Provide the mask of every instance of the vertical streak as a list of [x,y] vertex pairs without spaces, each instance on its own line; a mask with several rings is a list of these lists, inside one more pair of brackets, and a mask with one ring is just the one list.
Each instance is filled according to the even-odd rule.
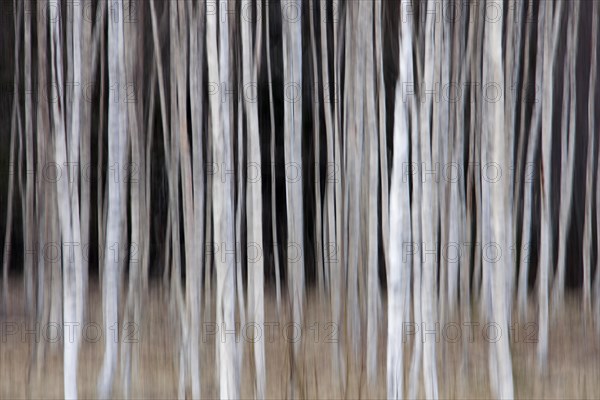
[[559,309],[563,307],[566,265],[567,238],[573,200],[573,190],[575,159],[575,144],[576,136],[575,132],[576,106],[577,99],[575,73],[577,62],[577,45],[580,2],[572,2],[571,7],[571,12],[569,16],[567,27],[568,32],[565,62],[565,75],[563,85],[563,110],[561,118],[561,150],[560,203],[557,272],[554,279],[552,301],[553,314],[556,315]]
[[[435,277],[435,266],[437,262],[433,259],[437,253],[435,250],[437,233],[437,193],[435,181],[426,175],[425,171],[430,171],[437,160],[437,146],[435,142],[438,136],[435,114],[433,120],[433,127],[429,126],[434,106],[432,96],[426,95],[420,115],[421,144],[420,149],[421,159],[424,170],[423,183],[423,196],[421,204],[421,224],[423,242],[421,246],[423,253],[421,293],[420,297],[423,326],[432,329],[436,323],[434,306],[436,302]],[[438,398],[438,390],[436,360],[436,344],[434,340],[425,340],[423,347],[423,367],[425,390],[426,398]],[[424,85],[432,85],[434,81],[434,69],[436,62],[434,51],[435,41],[439,39],[439,34],[433,36],[440,28],[436,22],[435,27],[431,13],[428,13],[425,30],[425,42]],[[430,0],[427,7],[433,6],[434,2]]]
[[[288,272],[290,279],[290,301],[294,323],[301,323],[303,312],[304,290],[304,269],[303,208],[302,175],[298,175],[298,179],[286,179],[286,190],[288,225]],[[284,88],[302,88],[302,51],[301,40],[302,36],[301,23],[302,0],[283,0],[281,4],[282,12],[286,15],[282,17],[284,84]],[[293,101],[289,98],[284,105],[284,141],[286,165],[293,166],[297,171],[301,171],[302,161],[302,100],[293,96]],[[300,343],[294,342],[294,353],[297,354]],[[289,15],[298,15],[295,19],[289,17]]]
[[412,67],[412,25],[410,20],[402,21],[399,33],[400,52],[399,63],[399,76],[396,85],[394,123],[393,164],[389,206],[390,224],[390,234],[389,239],[394,245],[390,246],[388,276],[388,339],[387,362],[387,398],[403,398],[403,385],[404,365],[403,342],[398,336],[403,330],[403,322],[407,320],[408,315],[406,311],[409,298],[409,285],[411,260],[407,251],[411,245],[411,211],[408,178],[403,172],[409,161],[409,117],[414,105],[412,97],[409,104],[402,96],[402,82],[412,82],[414,78]]
[[592,195],[593,184],[594,152],[597,133],[595,130],[595,103],[597,75],[597,50],[598,22],[597,13],[598,7],[597,2],[593,2],[593,13],[591,35],[591,63],[589,81],[588,110],[588,131],[586,177],[585,215],[583,245],[583,305],[586,319],[590,310],[591,284],[592,241],[592,216],[593,214],[592,205],[593,193]]
[[[375,101],[376,97],[375,85],[377,77],[372,52],[366,51],[366,69],[364,77],[365,81],[365,96],[367,100],[364,110],[366,116],[365,135],[367,142],[365,159],[367,160],[367,182],[362,185],[367,188],[368,197],[367,208],[368,221],[367,228],[368,235],[367,242],[367,257],[363,257],[367,262],[367,343],[367,373],[369,381],[376,382],[377,373],[378,337],[381,310],[381,299],[379,283],[379,233],[378,202],[380,171],[379,136],[386,134],[378,130]],[[361,14],[363,22],[368,26],[367,22],[374,19],[373,7],[379,9],[379,4],[373,2],[373,6],[369,5],[366,11]],[[367,30],[364,37],[375,39]]]
[[[207,7],[207,54],[209,77],[210,82],[229,82],[229,37],[228,33],[229,23],[227,14],[221,15],[218,23],[216,12],[209,12]],[[216,178],[213,182],[212,198],[214,233],[214,239],[216,243],[234,245],[234,236],[233,187],[230,178],[225,182]],[[217,280],[217,290],[216,321],[219,327],[224,325],[232,330],[234,323],[234,307],[235,291],[234,287],[235,271],[235,260],[230,256],[224,258],[215,257]],[[209,96],[212,129],[213,161],[218,165],[232,165],[230,115],[228,106],[221,108],[218,96]],[[217,340],[217,350],[220,394],[220,398],[239,398],[239,372],[236,357],[234,340]],[[217,51],[217,31],[218,37],[220,51]]]
[[[506,250],[509,242],[505,228],[509,214],[509,179],[502,179],[493,183],[486,179],[482,184],[483,204],[489,204],[488,215],[484,211],[483,222],[489,232],[490,243],[497,243],[501,250]],[[507,166],[507,141],[504,120],[504,101],[494,102],[488,100],[483,105],[483,118],[484,130],[481,149],[483,157],[498,164],[502,168]],[[503,255],[498,262],[490,261],[490,257],[484,257],[484,268],[490,271],[488,275],[490,283],[492,307],[491,320],[500,326],[503,332],[508,331],[508,315],[506,309],[506,271],[510,266],[510,257]],[[491,348],[491,355],[490,360],[492,387],[497,386],[495,395],[499,398],[514,398],[514,393],[511,358],[508,335],[503,335]],[[485,24],[483,76],[485,81],[498,82],[500,87],[504,87],[504,79],[502,59],[502,23],[486,20]],[[496,3],[496,9],[502,9],[500,4]],[[497,365],[492,365],[495,360]]]
[[[262,184],[261,176],[248,176],[247,182],[246,205],[247,214],[249,218],[248,225],[248,252],[263,248],[262,205]],[[262,257],[257,257],[253,254],[248,254],[248,275],[253,287],[253,298],[249,299],[250,308],[248,317],[251,323],[255,323],[259,326],[263,326],[264,322],[264,266]],[[254,171],[260,171],[261,159],[257,102],[253,101],[244,96],[244,107],[248,132],[247,147],[248,166],[253,167]],[[253,61],[252,52],[253,48],[252,44],[251,21],[242,16],[241,20],[243,75],[243,83],[245,88],[257,81],[256,65]],[[256,397],[260,399],[265,398],[266,388],[266,373],[264,340],[254,341],[254,359],[256,371]],[[250,9],[250,0],[243,0],[241,9]],[[248,168],[249,174],[252,169]]]
[[[107,176],[108,197],[103,279],[103,312],[105,333],[118,322],[118,289],[119,263],[118,252],[121,241],[121,222],[122,212],[121,207],[123,196],[121,183],[117,175]],[[125,158],[125,147],[122,139],[125,135],[126,115],[122,105],[118,98],[118,91],[111,90],[109,94],[108,121],[108,166],[118,168],[123,165]],[[123,4],[120,0],[114,10],[116,14],[116,20],[111,20],[108,30],[109,87],[121,84],[124,80],[123,49]],[[105,344],[105,350],[98,385],[98,398],[111,398],[112,387],[117,363],[117,355],[118,347],[116,341],[106,339]]]
[[[543,33],[545,24],[552,21],[545,21],[545,8],[548,2],[541,2],[540,5],[538,26],[535,81],[537,87],[543,86],[543,69],[544,37]],[[533,180],[528,180],[525,187],[523,213],[524,211],[521,241],[521,249],[531,245],[532,212]],[[541,101],[537,101],[534,106],[533,114],[527,148],[526,165],[534,165],[537,151],[541,121]],[[519,313],[523,319],[527,317],[527,303],[529,260],[522,263],[519,273],[519,278],[517,300]]]
[[192,249],[194,256],[190,272],[192,276],[189,289],[190,293],[190,305],[189,310],[191,320],[190,333],[190,371],[192,383],[192,398],[200,398],[201,394],[199,340],[200,330],[201,286],[202,282],[201,271],[202,266],[206,266],[203,256],[205,234],[204,227],[204,211],[205,199],[203,147],[207,143],[203,140],[204,112],[204,104],[200,100],[204,87],[203,64],[205,47],[201,35],[204,29],[205,12],[200,4],[193,18],[190,31],[190,64],[189,68],[190,80],[190,102],[192,118],[192,146],[194,221],[194,236]]

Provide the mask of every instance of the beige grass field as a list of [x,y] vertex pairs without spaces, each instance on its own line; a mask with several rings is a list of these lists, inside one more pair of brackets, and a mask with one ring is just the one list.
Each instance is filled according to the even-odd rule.
[[[348,366],[345,379],[341,379],[334,360],[334,348],[344,343],[343,330],[330,323],[326,307],[312,294],[307,295],[306,316],[300,332],[297,326],[289,325],[285,310],[278,327],[274,297],[270,293],[266,300],[266,326],[261,332],[266,344],[267,372],[267,397],[275,399],[294,397],[311,399],[386,398],[385,370],[387,334],[383,329],[379,336],[379,376],[376,383],[368,385],[364,365],[364,354],[354,363],[350,354],[344,350]],[[600,398],[600,349],[598,335],[592,325],[585,324],[577,299],[573,295],[565,301],[565,310],[552,322],[548,366],[546,370],[539,370],[536,358],[535,325],[515,325],[511,344],[517,398]],[[34,334],[25,332],[23,305],[19,303],[21,282],[14,280],[11,291],[11,312],[2,317],[0,328],[0,399],[62,398],[62,349],[60,343],[49,343],[53,333],[37,328],[40,343],[36,344]],[[120,343],[133,338],[134,367],[132,375],[131,397],[142,399],[177,398],[179,361],[177,339],[177,321],[170,319],[167,297],[160,287],[152,287],[145,301],[139,326],[123,328]],[[438,349],[438,376],[441,398],[472,399],[489,398],[487,335],[493,337],[493,333],[473,324],[471,332],[462,322],[440,333]],[[103,353],[103,338],[114,340],[114,331],[94,343],[98,331],[89,328],[80,352],[78,385],[80,398],[93,398]],[[214,325],[205,322],[202,329],[201,346],[202,398],[217,398]],[[258,330],[249,329],[244,332],[238,329],[240,346],[244,346],[241,382],[242,398],[253,398],[253,366],[250,342]],[[98,287],[91,287],[89,321],[102,325]],[[115,398],[125,398],[120,378],[122,366],[119,361],[114,390]],[[296,337],[302,342],[300,359],[291,361],[291,342]],[[407,335],[405,366],[410,366],[412,336]],[[456,326],[461,326],[462,339],[456,340]],[[224,340],[234,340],[232,334],[226,334]],[[14,324],[19,328],[17,332],[10,331]],[[432,334],[426,340],[435,340]],[[36,364],[29,361],[39,359]]]

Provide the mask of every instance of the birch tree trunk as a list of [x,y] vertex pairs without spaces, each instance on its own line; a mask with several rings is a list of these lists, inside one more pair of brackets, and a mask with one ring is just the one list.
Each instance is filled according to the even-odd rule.
[[403,332],[404,324],[408,317],[410,267],[412,260],[407,251],[411,244],[411,209],[409,191],[409,183],[404,173],[409,159],[409,117],[414,105],[413,101],[407,104],[406,100],[402,98],[402,83],[414,81],[412,66],[412,22],[408,20],[403,25],[399,33],[400,53],[400,70],[398,80],[396,84],[394,124],[394,150],[392,176],[390,191],[389,213],[390,217],[390,248],[388,286],[388,330],[387,375],[387,398],[401,398],[404,394],[403,387],[404,364],[403,341],[397,336]]
[[[420,150],[423,179],[423,197],[421,203],[421,222],[422,238],[421,251],[423,255],[421,291],[420,295],[422,322],[422,330],[432,330],[439,326],[434,306],[437,302],[435,292],[435,267],[438,262],[437,257],[437,191],[435,177],[428,176],[428,172],[433,171],[437,160],[437,154],[432,154],[432,149],[437,147],[434,143],[438,137],[435,106],[432,96],[426,95],[420,111],[420,123],[421,141]],[[436,359],[436,340],[426,336],[426,332],[422,332],[424,340],[423,349],[423,372],[426,398],[438,398],[438,389]],[[425,52],[423,81],[425,85],[434,85],[434,69],[436,62],[434,47],[440,35],[436,34],[441,28],[433,19],[432,14],[428,14],[426,18],[425,37]],[[433,113],[433,127],[429,123]],[[433,1],[429,1],[428,7],[433,6]]]
[[[304,296],[304,254],[303,222],[302,157],[302,101],[299,93],[288,92],[287,100],[284,105],[284,140],[286,171],[286,188],[288,239],[287,264],[289,281],[289,299],[292,310],[292,318],[294,323],[299,325],[302,321]],[[281,12],[287,16],[282,18],[283,40],[283,53],[284,87],[293,90],[302,90],[302,72],[301,19],[295,20],[289,17],[288,13],[297,12],[301,16],[302,0],[283,0],[281,4]],[[300,343],[294,342],[294,356],[298,354]]]
[[[252,167],[260,173],[261,157],[259,136],[258,113],[257,103],[251,100],[248,96],[244,96],[244,107],[246,118],[246,124],[248,132],[248,144],[247,148],[248,166],[246,209],[249,217],[248,226],[248,276],[253,290],[249,300],[249,320],[260,327],[264,326],[264,269],[263,258],[260,254],[263,248],[262,217],[262,177],[251,175]],[[243,81],[244,87],[249,87],[253,82],[257,82],[257,65],[252,56],[252,51],[255,47],[251,39],[251,21],[247,18],[241,18],[243,65]],[[264,340],[256,340],[254,344],[254,360],[256,371],[256,397],[260,399],[265,397],[266,389],[266,372]],[[242,9],[249,8],[250,0],[243,0]]]
[[[90,96],[82,89],[78,89],[83,95],[80,100],[80,129],[80,143],[79,154],[80,160],[79,164],[80,188],[80,230],[82,258],[79,295],[78,301],[80,301],[79,314],[82,323],[87,317],[87,306],[89,267],[89,250],[91,246],[90,240],[91,190],[91,135],[92,115],[91,110],[92,102]],[[97,64],[88,62],[95,57],[98,42],[94,39],[94,48],[92,48],[92,24],[80,13],[77,18],[81,18],[80,26],[74,34],[79,34],[81,38],[79,41],[81,65],[80,70],[81,83],[95,81],[95,75],[93,65]],[[91,8],[92,4],[91,0],[84,0],[81,6],[76,6],[76,10],[86,10]],[[97,25],[95,29],[97,35],[99,30]]]
[[205,44],[200,35],[204,30],[205,22],[205,14],[204,9],[200,4],[193,15],[190,33],[190,104],[192,112],[192,146],[194,221],[194,243],[191,250],[194,256],[193,265],[190,266],[191,272],[190,287],[185,289],[190,291],[188,312],[190,313],[190,371],[192,383],[192,398],[199,398],[201,394],[200,371],[200,350],[199,346],[200,326],[201,294],[202,282],[201,268],[205,261],[203,257],[205,230],[204,232],[204,211],[205,199],[203,147],[206,143],[203,139],[204,129],[204,104],[199,99],[204,87],[203,69],[202,65],[204,58]]
[[[508,179],[501,179],[495,183],[485,178],[483,185],[483,203],[491,206],[490,214],[483,213],[484,224],[490,224],[490,244],[494,243],[499,245],[500,251],[507,250],[510,238],[505,226],[507,221],[511,222],[509,187],[510,183]],[[487,153],[490,161],[498,164],[503,169],[507,168],[508,153],[513,151],[508,147],[504,122],[504,101],[493,102],[488,99],[483,106],[484,141],[482,139],[482,152]],[[506,308],[507,301],[506,280],[506,272],[511,264],[510,256],[502,255],[496,263],[489,255],[484,258],[484,268],[491,269],[491,291],[492,307],[491,320],[500,326],[502,332],[508,332],[508,314]],[[508,334],[503,336],[491,346],[490,373],[496,390],[495,397],[502,398],[514,398],[514,390],[512,372],[512,367]],[[490,22],[489,18],[486,22],[484,66],[483,70],[484,82],[497,82],[500,87],[505,87],[502,60],[502,24]],[[495,3],[496,8],[501,10],[501,3]],[[493,361],[497,361],[497,365],[492,365]]]
[[554,75],[554,60],[556,52],[556,41],[563,3],[561,0],[557,5],[557,11],[554,16],[553,7],[546,7],[546,21],[550,22],[554,19],[552,25],[546,22],[545,31],[544,56],[543,97],[542,112],[544,117],[542,121],[542,179],[541,238],[538,286],[539,306],[539,313],[538,320],[540,325],[538,351],[538,361],[541,367],[545,369],[548,349],[548,323],[548,294],[549,270],[553,263],[553,231],[551,207],[551,174],[552,128],[553,90],[552,80]]
[[33,268],[35,251],[29,251],[34,244],[34,235],[36,222],[34,219],[34,183],[35,177],[34,154],[32,99],[32,64],[31,49],[32,45],[31,40],[31,13],[27,9],[24,15],[24,74],[25,96],[25,145],[26,159],[25,167],[27,172],[26,177],[26,184],[24,202],[24,215],[23,240],[25,247],[24,274],[24,281],[26,308],[28,315],[32,312],[34,304]]
[[[141,103],[138,99],[141,86],[138,79],[143,73],[139,60],[144,59],[140,55],[138,24],[128,23],[124,25],[124,39],[128,46],[128,52],[125,56],[125,80],[120,84],[125,87],[126,97],[123,101],[128,122],[128,130],[131,146],[131,163],[123,167],[124,179],[130,186],[130,210],[131,242],[128,248],[128,263],[129,267],[127,292],[123,314],[123,328],[125,329],[140,322],[141,264],[140,256],[145,250],[145,244],[142,240],[143,236],[145,217],[144,219],[142,180],[139,175],[144,172],[143,166],[144,150],[141,132],[143,127],[139,118],[139,108]],[[127,339],[121,344],[121,378],[123,390],[128,398],[131,394],[131,375],[134,368],[132,357],[133,346],[131,340]],[[131,0],[125,0],[125,10],[132,10],[133,6]],[[130,98],[130,94],[134,94],[134,98]]]
[[[368,198],[367,202],[368,216],[367,230],[368,234],[367,245],[367,255],[362,258],[367,260],[367,331],[366,335],[367,353],[367,372],[369,381],[375,382],[377,375],[378,335],[381,310],[381,296],[379,284],[379,235],[378,200],[380,171],[379,136],[386,134],[378,130],[375,105],[376,97],[375,85],[376,81],[376,74],[374,59],[367,51],[365,74],[365,98],[367,99],[364,111],[366,117],[365,132],[366,142],[367,182],[362,184],[363,188],[367,187]],[[372,5],[368,5],[367,9],[363,14],[363,23],[368,30],[368,21],[373,21],[373,6],[377,7],[376,2]],[[375,39],[372,34],[365,33],[365,37]]]
[[[119,255],[119,249],[122,244],[121,234],[122,214],[121,206],[125,194],[122,191],[122,184],[117,174],[107,178],[107,185],[108,195],[106,232],[102,289],[104,332],[110,332],[111,327],[118,326],[118,284],[120,264]],[[125,155],[124,141],[126,125],[126,109],[118,97],[119,91],[112,90],[109,95],[108,118],[108,165],[118,168],[124,165]],[[123,48],[123,2],[119,0],[113,11],[117,13],[116,20],[109,24],[108,31],[108,50],[109,86],[122,85],[125,80]],[[117,361],[118,342],[106,336],[103,361],[98,383],[98,397],[108,399],[111,395]]]
[[[37,101],[37,156],[36,201],[38,228],[37,244],[41,244],[55,241],[51,236],[54,206],[51,197],[52,185],[46,180],[39,177],[41,171],[51,157],[54,149],[51,145],[50,125],[48,103],[44,101]],[[36,260],[38,276],[37,297],[37,319],[42,324],[49,323],[51,299],[50,295],[52,271],[52,262],[40,251]],[[38,84],[38,89],[47,88],[48,61],[47,22],[46,18],[39,18],[37,22]],[[44,359],[45,349],[45,341],[39,340],[37,348],[37,352],[38,376]]]
[[[230,79],[229,62],[229,55],[228,14],[222,15],[219,24],[215,13],[209,13],[207,8],[207,53],[209,81],[214,82],[226,82]],[[213,180],[212,197],[214,232],[214,239],[220,246],[227,245],[231,248],[234,244],[234,238],[233,221],[234,217],[233,206],[233,187],[230,178],[224,182],[219,179]],[[233,330],[234,322],[234,313],[235,291],[234,283],[235,275],[235,260],[229,255],[223,259],[215,256],[216,272],[217,276],[216,317],[217,326]],[[231,152],[232,131],[230,125],[230,115],[228,106],[221,107],[218,96],[210,96],[210,113],[212,125],[213,162],[219,165],[231,166],[233,158]],[[219,393],[220,398],[239,398],[239,365],[236,359],[236,342],[229,337],[224,340],[217,339],[217,354],[220,386]],[[217,48],[217,31],[219,42],[219,52]]]
[[[77,363],[80,338],[79,324],[81,312],[78,308],[80,304],[82,287],[80,279],[81,257],[80,248],[76,248],[80,243],[78,195],[78,181],[76,175],[77,169],[69,168],[67,172],[67,179],[60,179],[56,181],[58,209],[63,255],[62,259],[63,273],[63,317],[65,326],[75,327],[71,331],[73,337],[65,338],[63,345],[64,362],[64,398],[77,398]],[[79,148],[79,97],[76,90],[72,102],[74,109],[71,114],[65,114],[65,106],[68,101],[55,90],[63,87],[63,60],[60,24],[54,23],[51,27],[51,40],[52,78],[55,97],[58,101],[53,102],[52,111],[53,128],[56,133],[55,142],[55,158],[57,165],[77,165]],[[78,37],[73,44],[67,43],[67,53],[73,58],[74,74],[80,80],[80,51]],[[75,14],[72,27],[78,34],[81,24],[81,14]],[[77,129],[66,132],[65,123],[72,116],[71,128],[75,125]],[[53,4],[58,7],[59,3]]]
[[[583,312],[587,319],[591,310],[591,277],[592,243],[592,218],[593,212],[592,208],[593,196],[594,154],[595,144],[597,133],[595,130],[595,97],[597,77],[597,41],[598,23],[597,18],[592,18],[592,26],[591,51],[590,53],[591,61],[589,83],[588,108],[588,130],[586,176],[585,184],[586,189],[585,196],[585,217],[583,237]],[[594,1],[593,8],[593,16],[597,15],[597,5]]]

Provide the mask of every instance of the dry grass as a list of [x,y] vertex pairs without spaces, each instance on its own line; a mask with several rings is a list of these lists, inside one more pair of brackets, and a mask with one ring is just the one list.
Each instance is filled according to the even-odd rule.
[[[313,399],[322,398],[385,398],[386,320],[380,324],[378,363],[378,383],[367,385],[364,353],[360,364],[351,363],[344,388],[333,366],[335,344],[325,340],[332,331],[328,325],[327,309],[316,299],[316,295],[310,294],[307,300],[300,359],[293,363],[290,356],[291,343],[282,336],[285,325],[291,320],[290,314],[281,316],[279,329],[273,328],[272,340],[266,337],[267,383],[267,398],[278,399],[293,397]],[[526,342],[526,334],[533,331],[519,324],[519,336],[513,336],[511,343],[516,397],[521,398],[598,398],[600,394],[600,344],[594,326],[585,323],[578,298],[567,297],[563,312],[551,323],[548,368],[544,371],[538,369],[536,359],[536,343]],[[31,335],[23,338],[21,334],[6,335],[6,323],[15,322],[20,325],[25,322],[21,293],[22,281],[12,281],[11,312],[2,317],[0,348],[0,399],[62,398],[62,348],[60,344],[45,343],[45,357],[42,363],[29,369],[29,360],[35,357],[34,339]],[[140,340],[133,345],[137,360],[132,377],[132,398],[147,399],[176,398],[178,381],[177,322],[169,318],[168,297],[160,287],[152,287],[144,303],[143,318],[136,336]],[[441,335],[438,350],[438,369],[441,398],[473,399],[490,398],[487,343],[481,326],[474,328],[473,343],[452,343]],[[82,399],[96,397],[96,385],[104,348],[102,341],[95,343],[84,341],[79,358],[79,394]],[[202,328],[201,347],[202,398],[218,398],[214,338],[209,333],[209,325]],[[239,342],[244,344],[241,387],[242,398],[253,398],[253,363],[249,342],[242,337]],[[91,285],[90,320],[101,324],[101,306],[98,288]],[[275,295],[269,291],[266,296],[265,323],[277,322]],[[114,393],[116,398],[124,397],[121,385],[117,378]],[[410,366],[410,339],[408,343],[405,365]],[[336,338],[343,342],[339,329]],[[466,336],[469,330],[465,327],[461,332]],[[294,371],[292,391],[292,363]],[[422,387],[419,396],[425,396]],[[472,322],[478,322],[475,315]]]

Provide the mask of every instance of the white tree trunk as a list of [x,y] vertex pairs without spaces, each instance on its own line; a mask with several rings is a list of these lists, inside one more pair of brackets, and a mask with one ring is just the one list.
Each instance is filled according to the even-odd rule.
[[[214,82],[228,82],[230,77],[229,64],[229,46],[228,27],[229,23],[227,14],[222,15],[218,23],[216,13],[209,13],[207,8],[207,53],[209,81]],[[229,179],[224,182],[218,178],[213,181],[212,199],[214,230],[214,241],[221,246],[226,246],[230,249],[235,245],[234,240],[233,182]],[[235,280],[235,260],[231,254],[227,254],[225,258],[215,257],[216,272],[217,276],[216,321],[220,329],[233,329],[234,325]],[[232,166],[231,140],[230,115],[228,106],[221,107],[219,96],[210,96],[210,111],[212,127],[213,162],[219,165]],[[229,336],[225,340],[217,339],[217,353],[220,389],[218,394],[222,398],[239,398],[239,382],[240,374],[236,357],[236,344],[234,339]],[[217,51],[217,31],[219,42],[219,51]]]
[[[437,209],[438,205],[436,175],[432,176],[427,173],[433,171],[438,160],[435,151],[437,147],[435,143],[439,135],[435,111],[433,117],[433,127],[430,126],[430,118],[436,107],[432,96],[427,94],[422,104],[420,119],[421,144],[420,150],[423,173],[423,195],[421,203],[421,224],[422,236],[421,251],[423,255],[421,291],[420,295],[422,322],[421,330],[428,330],[439,329],[439,323],[436,318],[435,304],[437,304],[436,297],[436,265],[439,265],[437,258]],[[436,337],[427,336],[425,332],[422,332],[423,342],[423,368],[425,392],[426,397],[432,399],[438,398],[438,389],[436,359]],[[437,33],[441,28],[437,22],[435,24],[431,12],[427,17],[425,32],[425,54],[423,84],[434,84],[434,68],[437,62],[434,53],[435,40],[441,39]],[[432,8],[434,1],[430,0],[428,7]],[[434,150],[432,155],[432,146]]]
[[[107,181],[108,199],[107,209],[106,236],[104,250],[104,264],[102,288],[104,332],[118,333],[118,287],[120,260],[120,251],[122,247],[121,235],[122,215],[121,205],[123,200],[122,185],[119,175],[115,175],[113,170],[113,174],[109,174]],[[113,96],[118,96],[119,91],[111,91],[109,97],[108,120],[108,165],[120,168],[124,165],[126,150],[124,144],[126,121],[126,110],[123,102]],[[109,85],[120,85],[125,81],[123,47],[123,0],[119,0],[113,11],[117,13],[116,20],[108,25]],[[105,338],[105,350],[98,385],[98,397],[103,398],[111,397],[112,388],[117,361],[118,343],[112,335]]]
[[[248,251],[247,258],[249,287],[252,287],[252,296],[249,296],[248,313],[249,322],[261,327],[264,325],[264,259],[261,253],[263,248],[262,215],[262,177],[255,175],[256,171],[260,172],[261,159],[257,103],[244,96],[244,105],[248,134],[247,160],[248,164],[248,177],[246,207],[248,218]],[[248,87],[251,83],[257,81],[257,65],[253,56],[254,44],[252,40],[251,23],[248,18],[241,17],[241,24],[243,63],[243,81],[244,87]],[[260,399],[265,398],[266,388],[266,370],[264,340],[256,340],[254,344],[254,360],[256,371],[256,397]],[[248,9],[250,5],[250,0],[243,0],[242,9]],[[253,169],[255,174],[250,175]],[[256,42],[260,42],[259,36]]]
[[553,80],[554,62],[556,51],[556,41],[563,3],[561,0],[557,5],[557,13],[553,16],[553,7],[548,6],[545,11],[546,15],[544,54],[544,68],[542,92],[543,96],[542,103],[542,165],[541,228],[541,238],[538,285],[539,311],[538,319],[539,327],[538,360],[540,368],[545,368],[547,357],[549,335],[548,304],[549,271],[553,264],[553,231],[551,205],[551,177],[552,165],[551,161],[552,143]]
[[[77,363],[80,340],[80,318],[81,313],[79,301],[82,297],[82,284],[80,280],[81,256],[79,218],[77,168],[69,168],[67,172],[68,179],[57,179],[57,193],[58,213],[62,243],[63,287],[63,318],[65,329],[68,327],[73,336],[65,337],[63,344],[64,356],[64,398],[77,398]],[[55,162],[59,165],[76,165],[79,161],[79,94],[76,90],[72,99],[73,112],[65,114],[65,106],[68,101],[63,97],[58,97],[58,101],[53,102],[52,118],[55,133]],[[62,42],[59,24],[52,24],[51,35],[52,76],[55,83],[53,90],[63,87],[63,71]],[[81,62],[79,40],[81,21],[81,13],[74,16],[72,28],[77,36],[73,43],[67,43],[67,50],[69,58],[73,58],[74,78],[81,82]],[[66,133],[65,124],[69,117],[74,118],[69,125],[71,129]],[[57,2],[54,6],[61,6]]]
[[[484,268],[490,269],[492,311],[490,320],[499,326],[502,332],[508,332],[508,314],[506,308],[506,271],[511,265],[511,259],[507,252],[510,241],[506,227],[507,221],[510,225],[512,216],[510,212],[509,180],[506,178],[492,183],[490,179],[485,179],[483,183],[483,204],[489,204],[489,214],[484,212],[482,217],[490,232],[490,244],[497,244],[502,254],[496,262],[497,256],[486,254],[484,258]],[[495,102],[485,101],[483,111],[483,137],[481,150],[485,158],[482,162],[496,162],[503,170],[508,169],[507,164],[508,152],[513,152],[506,144],[507,140],[504,122],[504,101]],[[500,339],[491,345],[490,366],[490,372],[493,390],[496,397],[504,399],[514,397],[514,391],[511,358],[509,344],[509,335],[503,334]],[[502,59],[502,24],[493,23],[486,19],[486,31],[484,41],[484,63],[483,74],[485,82],[498,82],[499,86],[504,88],[504,77]],[[496,7],[501,8],[501,4],[496,3]]]
[[[378,130],[377,116],[375,103],[377,98],[375,88],[377,77],[373,58],[368,51],[365,59],[366,65],[364,77],[365,81],[365,90],[366,106],[364,110],[366,119],[365,130],[366,143],[364,148],[367,174],[367,182],[363,182],[363,188],[368,194],[367,206],[368,210],[367,215],[368,219],[367,228],[367,254],[361,258],[367,261],[367,330],[366,334],[367,358],[367,373],[369,382],[376,383],[377,369],[378,342],[381,310],[381,295],[379,281],[379,244],[380,238],[379,234],[378,201],[380,170],[379,137],[386,134]],[[366,26],[365,39],[375,39],[368,28],[368,22],[373,20],[373,8],[368,2],[368,8],[361,14],[363,22]]]
[[[287,99],[284,104],[284,136],[285,160],[287,168],[286,191],[288,236],[287,262],[289,281],[289,297],[292,308],[292,314],[293,322],[299,325],[302,321],[304,294],[304,271],[303,206],[303,192],[302,187],[303,177],[301,173],[302,159],[302,99],[297,97],[302,93],[297,93]],[[302,63],[301,26],[300,22],[287,18],[282,18],[284,87],[300,91],[302,87]],[[302,0],[284,0],[281,2],[282,12],[287,16],[291,8],[300,11],[302,6]],[[294,345],[294,355],[298,354],[300,344],[298,340]],[[288,96],[292,95],[288,91]]]
[[[585,199],[585,210],[583,240],[583,308],[584,314],[587,318],[591,308],[591,273],[592,251],[592,218],[593,212],[592,208],[593,194],[594,158],[594,150],[597,133],[595,130],[595,97],[597,77],[597,44],[598,18],[592,18],[592,24],[591,53],[590,52],[591,62],[589,84],[588,109],[588,126],[587,157],[585,186],[586,190]],[[595,1],[593,7],[594,11],[593,15],[597,15],[597,4]]]
[[192,142],[193,172],[194,228],[194,243],[191,250],[195,256],[189,272],[192,276],[189,282],[190,300],[189,310],[190,318],[190,371],[192,383],[192,398],[199,398],[201,394],[199,341],[200,331],[201,288],[202,280],[201,268],[205,261],[203,257],[204,247],[204,209],[205,199],[203,145],[204,109],[204,104],[199,101],[204,88],[202,63],[204,59],[205,43],[199,35],[199,31],[204,28],[205,13],[203,7],[198,7],[191,26],[190,33],[190,98],[192,114]]
[[388,329],[387,366],[387,398],[402,398],[404,394],[403,389],[404,362],[403,339],[404,322],[408,320],[409,285],[412,257],[409,257],[408,246],[412,246],[411,239],[411,213],[408,178],[404,173],[408,165],[409,155],[409,114],[414,111],[414,101],[407,103],[402,97],[402,82],[412,82],[414,78],[412,67],[412,25],[409,20],[403,25],[399,34],[400,52],[399,77],[396,85],[394,125],[394,150],[392,176],[389,207],[390,223],[390,237],[388,279]]

